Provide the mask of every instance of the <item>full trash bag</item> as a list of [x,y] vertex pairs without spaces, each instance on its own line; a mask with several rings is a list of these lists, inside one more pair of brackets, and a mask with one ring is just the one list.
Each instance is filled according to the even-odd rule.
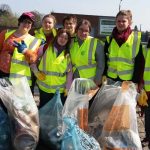
[[100,89],[95,97],[93,102],[90,108],[89,113],[89,133],[97,139],[101,136],[102,131],[104,124],[113,105],[119,92],[121,87],[119,85],[121,84],[117,82],[112,83],[114,84],[108,85],[104,84]]
[[130,82],[124,81],[120,90],[113,105],[111,110],[104,124],[101,136],[98,140],[99,140],[104,149],[109,149],[116,150],[114,149],[121,150],[125,149],[136,150],[141,150],[142,148],[139,135],[138,132],[137,122],[136,111],[136,94],[137,96],[136,88],[134,84]]
[[59,89],[57,89],[55,94],[53,98],[47,103],[39,110],[40,124],[40,139],[47,145],[51,148],[56,149],[60,149],[62,132],[62,112],[63,106],[61,101]]
[[33,97],[26,77],[22,77],[22,78],[13,79],[11,80],[11,84],[6,80],[1,80],[0,87],[0,96],[6,108],[7,108],[10,120],[11,128],[11,137],[14,149],[17,150],[33,150],[35,149],[38,142],[39,136],[39,123],[38,110],[35,102]]
[[0,105],[0,150],[10,150],[11,148],[11,140],[10,133],[11,135],[10,130],[10,125],[8,116],[4,111]]
[[100,150],[100,147],[98,142],[91,136],[90,136],[87,134],[81,129],[79,127],[77,124],[77,122],[74,118],[66,117],[65,116],[64,121],[67,126],[67,128],[64,134],[62,141],[61,150]]
[[[79,127],[86,131],[87,129],[88,131],[88,108],[89,100],[94,96],[98,89],[95,84],[91,79],[79,78],[75,79],[74,80],[69,91],[68,96],[65,103],[63,110],[63,117],[68,116],[76,119],[78,122]],[[64,126],[63,131],[65,130],[65,124]]]

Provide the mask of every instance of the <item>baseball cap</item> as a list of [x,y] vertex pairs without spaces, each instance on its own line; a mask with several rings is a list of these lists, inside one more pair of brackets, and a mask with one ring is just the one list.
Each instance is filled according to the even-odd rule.
[[31,12],[24,12],[18,19],[19,22],[21,22],[25,19],[27,18],[31,20],[33,23],[35,21],[35,17],[33,13]]

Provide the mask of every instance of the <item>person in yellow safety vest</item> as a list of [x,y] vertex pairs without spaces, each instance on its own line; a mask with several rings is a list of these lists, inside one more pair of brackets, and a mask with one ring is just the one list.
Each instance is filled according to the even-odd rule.
[[35,17],[33,13],[29,12],[24,12],[18,19],[18,28],[15,30],[9,30],[11,29],[3,30],[0,34],[0,78],[7,77],[11,78],[15,78],[19,77],[26,76],[28,80],[30,85],[31,85],[31,74],[29,65],[27,61],[26,60],[26,54],[25,52],[25,56],[17,51],[16,45],[26,42],[26,48],[32,50],[32,51],[37,50],[41,42],[41,40],[39,40],[29,34],[29,32],[33,25],[35,20]]
[[65,17],[64,17],[63,22],[63,26],[70,34],[72,39],[73,38],[75,37],[75,33],[77,24],[77,19],[75,15],[69,15]]
[[45,51],[50,43],[51,42],[53,41],[57,34],[57,31],[55,27],[56,22],[56,18],[52,15],[50,14],[45,15],[42,19],[42,27],[39,29],[34,31],[34,36],[37,38],[42,39],[43,43],[44,45],[45,43],[44,50]]
[[74,38],[73,42],[72,40],[70,52],[72,64],[73,66],[73,77],[76,78],[83,78],[92,79],[98,87],[99,86],[101,85],[102,76],[104,69],[105,64],[104,55],[104,46],[102,42],[98,39],[94,38],[90,36],[91,28],[91,24],[89,20],[83,19],[78,24],[76,30],[76,38]]
[[[50,14],[46,14],[42,19],[42,26],[41,28],[34,31],[34,36],[37,38],[41,39],[42,41],[41,45],[44,45],[43,51],[45,51],[50,43],[53,42],[53,41],[57,34],[57,31],[55,27],[56,22],[56,18],[52,15]],[[34,95],[34,89],[36,82],[36,78],[32,72],[32,83],[31,90]]]
[[147,105],[148,103],[148,105],[144,107],[144,112],[145,116],[144,114],[145,126],[145,137],[142,141],[143,143],[148,142],[148,146],[150,149],[150,38],[148,42],[148,43],[144,50],[143,51],[145,59],[145,63],[144,74],[143,79],[144,77],[144,88],[147,94],[148,98]]
[[131,27],[132,21],[132,14],[130,10],[120,10],[116,16],[116,25],[113,30],[111,35],[107,37],[106,38],[105,46],[104,46],[106,63],[104,74],[108,77],[108,81],[112,82],[115,81],[131,81],[138,84],[138,87],[140,87],[143,78],[144,66],[144,57],[142,52],[141,37],[141,33],[137,31],[132,31],[130,25]]
[[19,36],[22,35],[20,38],[20,41],[16,41],[16,39],[13,39],[13,46],[17,48],[14,51],[11,61],[10,74],[9,78],[18,78],[24,76],[26,76],[28,80],[29,85],[31,86],[32,83],[31,78],[31,72],[29,64],[32,62],[33,63],[37,58],[37,51],[41,43],[41,40],[38,39],[33,36],[30,35],[29,32],[31,29],[35,20],[35,16],[30,12],[25,12],[20,16],[18,20],[19,24],[19,28],[13,33]]
[[40,48],[39,51],[42,51],[38,53],[42,56],[40,63],[37,71],[37,67],[33,67],[36,65],[34,64],[31,66],[32,70],[35,74],[37,76],[36,74],[45,74],[45,78],[39,79],[37,77],[37,84],[39,88],[40,96],[40,103],[39,108],[40,108],[46,104],[49,100],[51,100],[55,93],[57,88],[59,88],[61,96],[61,99],[63,104],[65,103],[66,95],[67,90],[69,90],[72,80],[72,70],[70,58],[69,53],[70,40],[71,40],[70,34],[64,29],[60,29],[55,39],[52,43],[50,43],[48,47],[44,53],[44,56],[42,53],[43,49]]

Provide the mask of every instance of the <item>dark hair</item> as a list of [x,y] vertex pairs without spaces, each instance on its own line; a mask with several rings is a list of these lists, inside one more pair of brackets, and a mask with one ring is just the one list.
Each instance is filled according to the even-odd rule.
[[65,16],[63,20],[63,27],[64,25],[66,20],[71,20],[71,18],[76,25],[77,23],[77,17],[74,15],[67,15],[69,16]]
[[54,26],[55,25],[57,21],[56,20],[55,16],[51,15],[52,14],[49,14],[45,15],[42,19],[42,23],[44,19],[47,18],[52,18],[54,22]]
[[91,27],[92,29],[90,21],[86,19],[82,19],[78,24],[76,28],[76,32],[78,30],[81,25],[88,25],[89,29],[89,32],[91,32]]
[[18,25],[19,27],[20,23],[27,19],[30,19],[28,20],[32,21],[32,27],[34,25],[35,19],[35,15],[31,12],[24,12],[18,19]]
[[65,29],[64,28],[60,28],[58,31],[53,43],[54,44],[57,40],[60,35],[64,33],[66,33],[68,36],[68,41],[65,47],[65,55],[64,53],[65,57],[68,53],[69,54],[70,45],[71,41],[71,37],[69,32]]

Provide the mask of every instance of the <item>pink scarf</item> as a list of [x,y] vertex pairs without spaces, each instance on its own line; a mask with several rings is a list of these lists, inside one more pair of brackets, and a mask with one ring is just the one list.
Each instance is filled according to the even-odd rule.
[[119,46],[120,46],[124,43],[125,43],[132,31],[130,27],[129,25],[127,29],[120,33],[119,33],[117,28],[116,27],[113,29],[112,36],[116,41]]

